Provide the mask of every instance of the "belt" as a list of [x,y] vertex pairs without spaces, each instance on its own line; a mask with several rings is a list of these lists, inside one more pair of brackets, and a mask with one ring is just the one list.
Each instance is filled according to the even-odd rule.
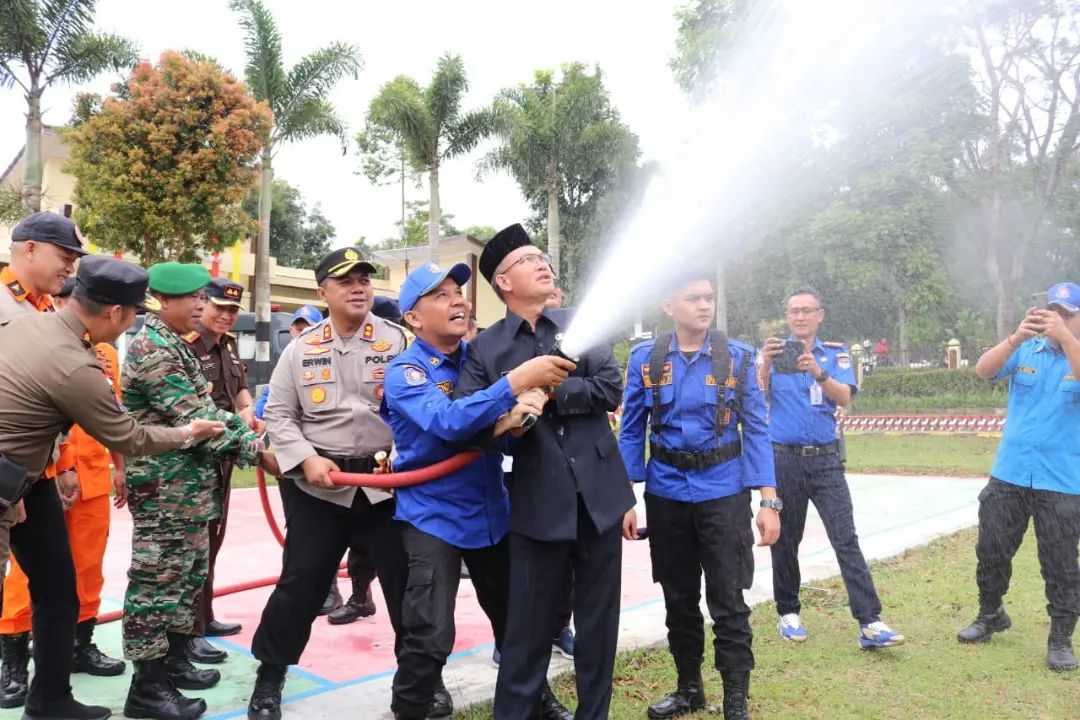
[[834,455],[839,453],[839,444],[835,442],[823,445],[806,445],[804,446],[773,443],[774,450],[782,453],[807,457],[812,457],[826,455]]
[[334,462],[342,472],[362,474],[367,474],[372,472],[378,465],[373,456],[344,456],[336,455],[320,449],[316,448],[316,453],[320,456],[330,460]]
[[650,440],[650,457],[681,470],[704,469],[727,461],[739,456],[741,452],[741,440],[711,450],[694,452],[670,449]]

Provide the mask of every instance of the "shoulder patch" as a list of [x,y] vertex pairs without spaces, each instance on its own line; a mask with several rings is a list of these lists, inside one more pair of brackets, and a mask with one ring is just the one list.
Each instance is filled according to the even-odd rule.
[[404,371],[404,377],[407,384],[413,386],[418,386],[424,384],[427,380],[427,375],[421,368],[410,365],[406,365]]
[[[673,381],[672,370],[672,364],[668,362],[664,364],[659,385],[671,385]],[[642,365],[642,375],[644,387],[649,388],[653,387],[650,375],[650,364],[646,363]]]

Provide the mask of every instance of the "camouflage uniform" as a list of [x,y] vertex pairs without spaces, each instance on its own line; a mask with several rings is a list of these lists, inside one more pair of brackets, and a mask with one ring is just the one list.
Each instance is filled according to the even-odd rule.
[[190,634],[193,629],[195,604],[206,577],[208,554],[208,522],[222,515],[220,461],[228,459],[243,467],[258,463],[259,441],[238,416],[216,408],[197,358],[190,345],[155,315],[147,314],[144,326],[129,346],[123,369],[123,403],[136,421],[181,426],[196,418],[225,421],[227,429],[223,435],[189,450],[126,459],[126,478],[133,521],[132,558],[124,607],[123,640],[125,657],[132,660],[152,660],[166,656],[168,648],[167,633]]

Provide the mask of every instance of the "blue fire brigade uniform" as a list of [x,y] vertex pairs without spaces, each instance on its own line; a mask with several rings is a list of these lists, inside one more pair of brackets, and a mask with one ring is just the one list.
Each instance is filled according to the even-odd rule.
[[1080,383],[1072,373],[1067,357],[1043,336],[1026,341],[1016,350],[993,380],[1010,379],[1007,421],[987,487],[980,493],[977,581],[980,599],[980,614],[991,615],[999,609],[1011,581],[1011,563],[1030,522],[1033,518],[1039,558],[1052,623],[1051,634],[1058,633],[1061,642],[1071,636],[1080,610],[1080,568],[1078,564],[1078,543],[1080,539]]
[[[502,482],[501,453],[489,450],[467,466],[441,478],[397,490],[396,519],[404,523],[403,539],[409,562],[407,588],[402,610],[401,649],[393,685],[392,709],[399,717],[424,718],[446,659],[452,651],[455,637],[454,612],[462,560],[468,566],[478,601],[490,619],[497,644],[505,631],[509,570],[506,537],[509,517],[508,497]],[[451,401],[461,363],[469,349],[464,341],[455,355],[444,355],[419,337],[387,366],[381,413],[392,429],[396,453],[392,470],[403,471],[431,465],[465,450],[462,443],[496,422],[516,401],[505,376],[485,390],[458,401]]]
[[[704,571],[707,606],[714,621],[715,666],[724,674],[749,672],[754,665],[749,614],[742,592],[751,586],[754,572],[752,516],[750,488],[774,486],[773,460],[766,421],[764,397],[755,371],[753,347],[710,334],[703,348],[690,354],[680,352],[673,333],[634,346],[628,364],[619,447],[631,481],[646,482],[645,497],[654,582],[658,582],[664,592],[669,645],[678,671],[680,689],[688,682],[700,682],[705,637],[703,620],[699,606],[701,577]],[[718,354],[727,343],[727,357],[713,359],[713,343]],[[646,437],[650,448],[650,460],[645,462]],[[666,352],[653,345],[667,343]],[[663,368],[653,368],[659,358]]]
[[[797,555],[804,531],[808,502],[813,502],[822,520],[838,561],[848,594],[852,614],[863,625],[878,621],[881,607],[869,569],[860,548],[854,524],[851,496],[844,473],[844,462],[837,432],[836,405],[807,372],[779,373],[772,366],[769,384],[769,422],[775,457],[777,493],[783,502],[783,527],[779,541],[771,547],[774,593],[778,615],[800,612],[799,588],[802,580]],[[858,390],[849,350],[841,343],[825,343],[815,339],[812,351],[819,366],[838,382],[849,385],[854,393]]]

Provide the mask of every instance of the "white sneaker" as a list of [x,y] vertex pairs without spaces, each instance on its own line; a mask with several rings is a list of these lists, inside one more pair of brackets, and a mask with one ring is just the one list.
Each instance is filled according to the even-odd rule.
[[801,643],[807,639],[807,633],[801,622],[800,614],[794,613],[790,613],[780,616],[778,623],[778,631],[783,639]]

